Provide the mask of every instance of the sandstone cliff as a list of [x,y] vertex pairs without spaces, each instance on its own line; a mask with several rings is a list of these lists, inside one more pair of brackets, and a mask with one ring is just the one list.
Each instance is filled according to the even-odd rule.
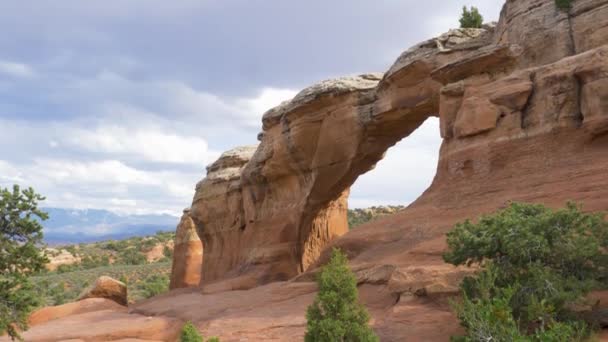
[[[373,327],[383,341],[445,341],[460,328],[444,298],[453,294],[460,279],[468,270],[444,264],[440,256],[445,246],[444,235],[455,222],[495,210],[510,200],[534,201],[557,207],[569,199],[582,202],[587,210],[608,210],[608,0],[576,0],[568,12],[557,10],[553,0],[507,0],[497,25],[477,30],[455,30],[405,51],[384,75],[370,74],[324,82],[301,91],[294,99],[265,113],[259,146],[228,153],[209,168],[207,178],[198,184],[190,215],[203,242],[205,255],[200,289],[179,290],[134,306],[133,312],[167,319],[191,320],[208,335],[219,335],[223,341],[302,339],[305,327],[305,310],[317,290],[312,280],[317,266],[326,260],[328,247],[337,246],[346,251],[359,282],[361,297],[373,315]],[[430,116],[440,116],[442,144],[436,177],[428,190],[408,208],[346,233],[346,206],[349,187],[380,160],[388,148],[414,131]]]

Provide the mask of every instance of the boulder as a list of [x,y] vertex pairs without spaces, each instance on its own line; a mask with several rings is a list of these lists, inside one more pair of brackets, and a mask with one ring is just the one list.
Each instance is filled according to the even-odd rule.
[[125,306],[128,304],[127,297],[127,286],[122,282],[107,276],[101,276],[96,280],[94,284],[83,292],[78,300],[81,301],[90,298],[105,298]]

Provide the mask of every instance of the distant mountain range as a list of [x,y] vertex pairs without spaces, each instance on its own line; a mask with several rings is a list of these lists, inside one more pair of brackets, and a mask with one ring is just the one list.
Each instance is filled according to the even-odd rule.
[[173,231],[179,221],[179,217],[168,215],[120,215],[106,210],[94,209],[43,208],[49,215],[49,219],[43,222],[45,242],[52,245],[122,239],[137,236],[151,235],[158,231]]

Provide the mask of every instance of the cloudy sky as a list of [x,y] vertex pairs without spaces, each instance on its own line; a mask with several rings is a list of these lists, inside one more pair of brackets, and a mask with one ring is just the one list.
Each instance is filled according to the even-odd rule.
[[[17,183],[30,186],[47,196],[46,206],[107,209],[123,213],[177,213],[191,201],[195,183],[204,176],[204,167],[225,150],[239,145],[255,143],[263,112],[295,94],[299,89],[323,79],[366,72],[386,70],[403,50],[420,41],[455,27],[463,2],[451,0],[296,0],[90,0],[2,0],[0,6],[0,187]],[[351,205],[359,207],[380,204],[405,204],[416,198],[426,187],[434,174],[439,137],[437,120],[430,120],[413,135],[392,149],[374,171],[361,177],[352,190]],[[497,19],[502,0],[467,0],[465,4],[477,6],[488,21]]]

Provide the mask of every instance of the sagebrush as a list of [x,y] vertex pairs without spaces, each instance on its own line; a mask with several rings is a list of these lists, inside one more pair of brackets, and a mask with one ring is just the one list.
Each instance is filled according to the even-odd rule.
[[180,336],[180,341],[183,342],[204,342],[203,339],[202,335],[198,332],[197,328],[190,322],[187,322],[182,328]]
[[[180,342],[205,342],[204,337],[199,333],[197,328],[190,322],[187,322],[182,328],[180,336]],[[208,342],[220,342],[219,337],[211,337],[205,341]]]

